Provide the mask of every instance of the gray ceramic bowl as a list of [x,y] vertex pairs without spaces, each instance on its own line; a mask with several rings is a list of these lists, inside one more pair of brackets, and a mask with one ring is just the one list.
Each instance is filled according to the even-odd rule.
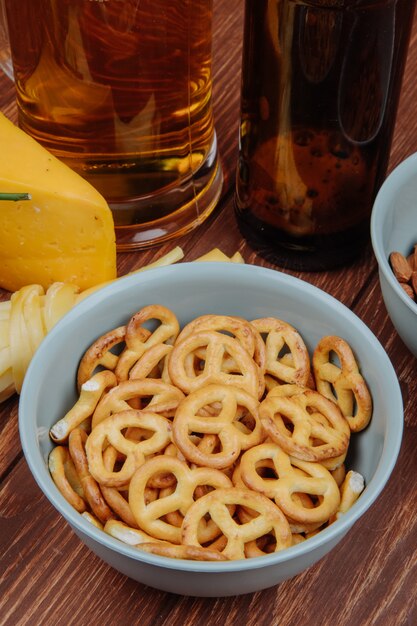
[[397,251],[406,256],[410,253],[417,242],[417,152],[405,160],[389,175],[380,189],[374,204],[371,221],[371,235],[373,248],[378,264],[381,289],[386,308],[394,326],[402,339],[412,353],[417,357],[417,304],[407,295],[399,284],[393,273],[389,263],[390,252]]
[[[355,315],[338,301],[307,283],[275,271],[253,266],[217,263],[197,263],[167,267],[124,278],[97,292],[81,303],[62,319],[41,344],[28,370],[20,400],[20,435],[26,460],[40,488],[53,505],[64,517],[81,540],[107,563],[130,577],[153,587],[180,594],[200,596],[223,596],[247,593],[270,587],[301,572],[327,554],[344,536],[380,495],[394,467],[401,444],[403,420],[402,399],[396,375],[386,354],[374,335]],[[350,511],[327,529],[305,542],[275,554],[241,561],[214,563],[170,559],[145,553],[121,543],[94,527],[75,511],[58,492],[48,472],[47,459],[51,446],[47,431],[68,409],[75,401],[74,376],[80,357],[91,342],[102,333],[125,322],[141,306],[158,303],[172,308],[182,324],[199,315],[209,313],[234,314],[250,319],[268,315],[276,316],[293,324],[303,336],[310,351],[323,335],[337,334],[345,338],[355,350],[363,373],[370,387],[374,402],[374,415],[368,429],[353,437],[348,463],[350,467],[362,473],[366,481],[366,489]]]

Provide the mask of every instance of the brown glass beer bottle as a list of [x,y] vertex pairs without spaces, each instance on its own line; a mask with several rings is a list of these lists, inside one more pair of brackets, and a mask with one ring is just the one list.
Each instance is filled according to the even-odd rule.
[[369,221],[374,198],[386,174],[415,4],[415,0],[246,0],[242,78],[240,139],[236,191],[236,214],[241,231],[253,248],[277,265],[298,270],[321,270],[343,265],[356,257],[369,239]]

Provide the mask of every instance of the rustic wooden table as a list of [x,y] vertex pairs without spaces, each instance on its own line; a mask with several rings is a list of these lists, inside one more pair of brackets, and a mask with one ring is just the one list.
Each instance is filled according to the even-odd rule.
[[[18,435],[18,398],[14,397],[0,406],[0,576],[0,624],[69,625],[97,624],[186,625],[209,624],[321,625],[367,625],[396,626],[417,624],[416,491],[417,461],[417,361],[398,337],[387,315],[381,296],[375,259],[369,246],[362,258],[348,268],[320,273],[292,273],[330,293],[354,311],[371,329],[383,344],[396,370],[403,394],[405,410],[405,427],[402,449],[394,473],[380,498],[333,551],[317,564],[295,578],[263,592],[221,599],[199,599],[172,595],[142,586],[120,574],[102,562],[83,545],[38,489],[25,462]],[[240,236],[233,213],[234,170],[236,165],[242,28],[242,0],[215,0],[215,101],[216,123],[226,180],[222,199],[216,211],[200,229],[176,242],[183,247],[188,261],[218,245],[229,255],[240,249],[247,263],[269,266],[267,262],[253,253]],[[417,81],[417,17],[414,23],[389,170],[417,149]],[[121,254],[118,259],[120,276],[169,251],[173,244],[167,244],[161,248],[133,254]],[[0,109],[15,122],[16,118],[13,84],[0,73]],[[5,299],[11,295],[3,292],[0,298]]]

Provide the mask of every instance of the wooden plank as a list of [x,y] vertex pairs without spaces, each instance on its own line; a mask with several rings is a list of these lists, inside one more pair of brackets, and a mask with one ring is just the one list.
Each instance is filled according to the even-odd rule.
[[[348,268],[322,273],[301,273],[285,271],[320,287],[354,310],[378,337],[392,361],[402,389],[405,411],[405,432],[400,457],[390,481],[379,499],[332,552],[313,567],[291,580],[263,592],[230,598],[206,599],[180,597],[145,587],[125,577],[104,564],[83,545],[37,487],[22,456],[17,427],[18,402],[15,397],[0,406],[0,624],[17,626],[29,624],[55,625],[126,624],[183,626],[205,624],[305,626],[306,622],[323,626],[376,626],[417,624],[416,594],[417,590],[416,518],[417,492],[414,481],[417,471],[417,363],[399,338],[387,316],[380,291],[374,257],[369,246],[363,257]],[[271,267],[269,263],[257,256],[241,238],[233,213],[233,192],[237,150],[242,22],[242,2],[238,0],[215,0],[214,83],[214,106],[220,151],[226,176],[223,197],[217,209],[202,228],[174,242],[147,251],[119,255],[118,266],[120,275],[149,262],[178,244],[184,248],[188,261],[218,246],[231,255],[238,249],[249,263]],[[390,170],[407,156],[417,150],[417,135],[414,131],[416,110],[417,19],[416,15],[390,162]],[[0,109],[15,121],[16,111],[10,82],[0,74]],[[10,295],[2,292],[0,298],[5,300]]]

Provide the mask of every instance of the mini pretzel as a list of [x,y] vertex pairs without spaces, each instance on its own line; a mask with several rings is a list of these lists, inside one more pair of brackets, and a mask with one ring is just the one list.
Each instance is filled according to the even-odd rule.
[[222,553],[214,549],[197,546],[177,545],[167,542],[161,542],[149,543],[141,543],[138,547],[142,550],[157,555],[171,558],[192,560],[201,561],[224,561],[229,560]]
[[97,483],[89,472],[87,459],[85,451],[85,445],[88,435],[81,429],[77,428],[72,430],[69,436],[69,451],[82,486],[85,497],[94,515],[103,523],[114,516],[112,511],[108,506],[103,496]]
[[[339,488],[331,475],[324,467],[317,463],[310,463],[290,457],[276,444],[271,443],[257,446],[244,453],[241,459],[240,466],[241,477],[248,487],[265,495],[274,500],[290,519],[305,524],[324,523],[338,508],[340,501]],[[277,477],[264,479],[257,471],[257,466],[269,458],[273,463]],[[304,494],[318,498],[317,506],[311,508],[311,499],[307,498],[307,507],[305,501],[298,496]]]
[[141,410],[147,410],[167,416],[173,416],[180,401],[184,398],[184,394],[174,386],[155,379],[132,379],[120,383],[111,389],[99,402],[94,412],[92,419],[92,427],[93,429],[103,420],[111,415],[131,408],[128,402],[133,399],[142,399],[151,397],[150,402],[144,407],[140,407]]
[[88,349],[83,356],[78,367],[77,380],[78,389],[80,390],[82,385],[93,376],[94,371],[100,366],[108,370],[114,370],[117,364],[118,356],[110,351],[112,348],[120,344],[124,343],[126,330],[126,326],[121,326],[106,333],[97,339]]
[[[317,523],[302,523],[286,516],[289,523],[292,534],[309,532],[321,526],[322,522]],[[247,489],[250,486],[244,482],[241,476],[241,465],[239,462],[234,469],[232,481],[235,487]],[[314,504],[312,500],[307,494],[301,493],[293,494],[293,498],[300,506],[308,508],[313,508]],[[254,512],[246,507],[239,507],[237,515],[241,522],[245,523],[254,517]],[[270,458],[265,458],[256,463],[256,472],[263,468],[274,469],[276,474],[274,463]],[[259,541],[256,546],[247,546],[244,552],[249,552],[254,553],[255,549],[260,549]],[[305,473],[300,470],[293,468],[297,472],[305,476]],[[255,491],[264,492],[256,489]],[[279,506],[278,502],[275,503]]]
[[[208,514],[227,539],[227,545],[221,553],[229,559],[238,559],[245,558],[245,545],[261,537],[274,533],[276,542],[275,551],[291,546],[292,537],[289,525],[282,511],[270,500],[261,494],[246,489],[230,488],[228,489],[217,489],[207,494],[192,504],[184,518],[182,530],[182,539],[184,544],[188,545],[201,546],[199,535],[199,526]],[[259,514],[246,523],[240,525],[232,518],[228,506],[235,505],[249,507]]]
[[[311,390],[307,390],[302,393],[291,397],[285,397],[269,394],[259,407],[259,414],[264,428],[272,440],[285,450],[289,454],[302,460],[315,462],[338,456],[346,452],[349,443],[350,431],[347,423],[337,406],[332,402],[317,392]],[[291,429],[287,426],[289,422]]]
[[357,472],[350,470],[346,475],[345,479],[340,489],[341,495],[341,500],[338,512],[338,516],[348,511],[356,501],[364,489],[364,479],[362,475]]
[[48,467],[55,484],[63,496],[71,506],[81,513],[85,511],[87,507],[84,499],[81,485],[67,447],[61,446],[56,446],[50,453],[48,459]]
[[[358,365],[351,349],[346,341],[336,336],[328,336],[322,338],[316,347],[313,356],[313,368],[318,392],[338,404],[352,431],[356,432],[365,428],[369,423],[372,412],[372,399],[365,381],[359,371]],[[340,367],[330,361],[332,351],[336,354],[340,363]]]
[[[215,489],[232,487],[231,481],[220,471],[208,468],[189,469],[185,463],[176,458],[164,455],[151,458],[135,472],[130,482],[129,491],[129,504],[139,527],[154,537],[176,544],[181,543],[181,529],[175,525],[163,520],[167,513],[178,511],[184,516],[194,501],[195,489],[202,484],[216,488]],[[144,492],[149,480],[156,474],[168,472],[175,475],[177,482],[175,489],[165,497],[161,497],[154,502],[146,503],[144,497]],[[206,543],[220,534],[214,523],[202,520],[198,535],[202,543]]]
[[[165,418],[157,414],[145,411],[139,411],[131,409],[113,415],[98,424],[87,438],[86,450],[90,472],[95,479],[101,484],[110,487],[122,487],[128,483],[136,469],[145,462],[145,457],[163,450],[170,441],[171,423]],[[122,467],[117,471],[106,469],[103,457],[104,450],[108,443],[112,445],[126,457]],[[147,430],[153,433],[149,438],[138,442],[127,439],[122,432],[129,427],[135,427]]]
[[[303,393],[309,389],[308,387],[300,387],[297,385],[283,384],[285,385],[278,385],[273,387],[269,393],[271,397],[276,396],[282,396],[289,397]],[[344,463],[347,453],[347,449],[343,453],[335,457],[327,459],[321,459],[320,463],[328,470],[334,470]],[[327,420],[317,412],[313,416],[326,427],[327,425]]]
[[[279,380],[283,382],[292,383],[303,386],[307,386],[310,378],[310,360],[307,348],[302,338],[296,329],[289,324],[276,318],[269,317],[253,320],[251,323],[261,335],[265,335],[266,355],[265,371]],[[291,356],[291,360],[286,356],[289,352]],[[288,351],[283,354],[284,349]]]
[[132,546],[137,546],[143,543],[157,542],[157,540],[140,529],[138,528],[133,528],[123,522],[112,519],[107,521],[104,526],[104,530],[106,533],[122,542]]
[[341,497],[340,504],[336,513],[328,522],[331,523],[337,520],[351,508],[364,490],[364,479],[362,475],[357,472],[351,470],[347,473],[343,482],[340,487],[340,495]]
[[[119,381],[127,380],[131,368],[145,352],[149,348],[157,344],[175,340],[178,334],[180,329],[178,321],[174,313],[164,306],[158,305],[150,305],[144,307],[134,315],[129,321],[126,327],[126,338],[125,336],[126,347],[120,356],[115,371],[116,375]],[[144,339],[143,334],[144,329],[143,324],[152,320],[156,320],[160,323],[154,331]]]
[[[264,439],[264,434],[258,415],[258,402],[254,397],[240,388],[226,385],[209,385],[190,394],[179,405],[173,423],[172,440],[188,460],[198,465],[222,469],[231,466],[238,457],[241,451],[259,443]],[[217,435],[221,445],[220,451],[205,450],[193,442],[190,436],[193,433]],[[241,416],[238,410],[241,406],[253,421],[254,427],[252,432],[242,424],[237,417]],[[202,410],[206,405],[219,404],[218,415],[202,416]]]
[[[202,331],[184,339],[180,342],[176,343],[169,359],[168,367],[171,380],[187,394],[209,384],[215,384],[232,385],[243,388],[249,393],[257,398],[263,391],[259,383],[259,374],[257,365],[237,340],[223,334],[212,331]],[[187,360],[193,353],[201,348],[205,348],[205,359],[202,372],[195,375],[190,375],[187,365]],[[229,373],[223,370],[222,366],[226,356],[230,356],[233,360],[237,367],[236,373]]]
[[117,384],[116,376],[110,371],[104,370],[93,376],[82,384],[79,398],[73,407],[68,411],[66,415],[53,425],[50,431],[50,437],[56,443],[61,443],[66,441],[70,432],[81,424],[86,419],[92,416],[97,405],[104,392]]

